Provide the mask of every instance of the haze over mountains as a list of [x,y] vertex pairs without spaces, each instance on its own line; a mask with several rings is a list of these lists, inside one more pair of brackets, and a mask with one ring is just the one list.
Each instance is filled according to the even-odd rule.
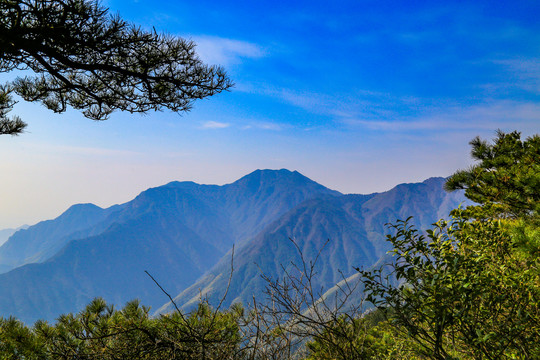
[[260,270],[271,277],[281,276],[282,267],[299,260],[298,253],[289,238],[294,238],[306,258],[314,257],[328,239],[320,264],[321,270],[317,285],[329,288],[342,279],[340,273],[351,274],[354,266],[372,266],[389,250],[383,236],[388,232],[384,224],[413,215],[415,223],[421,227],[428,226],[464,200],[463,194],[443,192],[443,178],[433,178],[418,184],[402,184],[387,192],[368,195],[344,195],[320,185],[297,172],[285,170],[258,170],[225,186],[201,185],[191,182],[174,182],[144,191],[130,202],[104,209],[91,204],[74,205],[56,219],[42,222],[13,234],[0,248],[0,316],[13,315],[28,323],[40,319],[53,320],[62,313],[78,311],[95,297],[100,296],[120,306],[135,298],[159,311],[167,311],[166,297],[143,271],[148,270],[170,294],[179,294],[175,301],[187,310],[198,300],[201,292],[214,301],[224,293],[230,269],[230,249],[236,243],[233,276],[226,305],[236,301],[248,302],[254,294],[261,294],[264,285],[260,277]]

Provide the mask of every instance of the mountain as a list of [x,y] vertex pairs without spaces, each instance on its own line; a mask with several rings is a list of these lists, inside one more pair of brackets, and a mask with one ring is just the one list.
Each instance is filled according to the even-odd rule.
[[2,246],[13,234],[19,230],[28,228],[28,225],[24,225],[17,228],[9,228],[0,230],[0,246]]
[[102,222],[111,214],[118,210],[121,206],[114,206],[105,210],[93,204],[78,204],[72,206],[60,216],[53,220],[48,220],[18,231],[13,234],[0,248],[0,266],[7,271],[22,265],[30,263],[41,262],[51,257],[72,239],[86,235],[97,229],[97,225]]
[[[12,228],[4,229],[0,230],[0,247],[5,243],[6,243],[11,236],[16,232],[19,230],[28,228],[28,225],[24,225],[18,228]],[[0,273],[6,272],[12,268],[11,266],[5,265],[0,264]]]
[[222,200],[225,205],[223,209],[229,213],[232,225],[237,230],[235,234],[237,239],[244,240],[253,236],[278,217],[307,199],[314,198],[313,194],[331,196],[339,196],[343,194],[324,187],[296,171],[291,172],[284,169],[276,171],[258,170],[229,185],[225,185]]
[[[354,274],[354,267],[370,268],[390,250],[384,235],[390,232],[386,224],[413,215],[412,223],[419,228],[426,228],[464,201],[463,193],[447,193],[443,190],[444,178],[433,178],[417,184],[401,184],[387,192],[368,195],[346,195],[339,197],[324,197],[303,202],[269,225],[250,241],[239,247],[234,254],[231,282],[227,290],[231,267],[232,253],[226,254],[217,265],[174,299],[176,304],[185,310],[190,310],[199,300],[201,295],[215,305],[227,291],[227,297],[222,305],[227,306],[234,302],[251,303],[254,293],[260,302],[264,295],[266,282],[261,278],[262,274],[273,279],[282,278],[286,272],[295,272],[294,264],[302,266],[302,257],[308,263],[317,258],[317,275],[313,285],[323,293],[344,278]],[[172,303],[166,303],[156,313],[164,313],[172,310]]]
[[40,223],[14,235],[0,249],[0,263],[15,266],[25,264],[0,275],[0,316],[13,315],[26,322],[32,322],[38,319],[52,320],[62,313],[76,311],[98,295],[118,305],[137,297],[146,305],[159,306],[167,299],[143,271],[147,270],[169,291],[176,294],[189,286],[213,266],[231,247],[233,243],[245,243],[262,229],[302,202],[321,197],[335,197],[341,194],[316,183],[297,172],[285,170],[258,170],[231,184],[222,186],[197,184],[192,182],[173,182],[163,186],[146,190],[130,202],[105,209],[89,204],[75,205],[56,219]]
[[[296,171],[280,170],[257,170],[233,183],[221,186],[196,184],[192,182],[174,182],[144,191],[130,202],[104,209],[91,204],[74,205],[56,219],[42,222],[13,234],[0,249],[0,266],[9,266],[11,270],[0,275],[0,316],[14,315],[28,324],[38,319],[53,320],[62,313],[77,311],[98,295],[119,306],[135,297],[156,309],[168,299],[144,272],[148,271],[170,294],[179,294],[175,301],[185,309],[189,309],[204,294],[215,303],[225,292],[231,267],[231,247],[236,244],[232,279],[225,305],[238,301],[249,302],[254,294],[261,298],[265,287],[261,272],[272,278],[282,277],[285,271],[294,271],[293,263],[300,264],[299,250],[308,262],[320,252],[316,285],[321,290],[330,289],[344,277],[354,275],[353,267],[369,267],[382,259],[388,249],[384,236],[388,231],[384,224],[415,215],[414,223],[424,229],[464,200],[462,193],[445,193],[442,188],[445,179],[434,178],[415,184],[402,184],[387,192],[367,195],[343,195],[314,182]],[[170,304],[165,304],[157,312],[170,311]]]
[[16,229],[10,228],[6,229],[4,229],[0,230],[0,246],[6,242],[9,238],[11,236],[16,232]]

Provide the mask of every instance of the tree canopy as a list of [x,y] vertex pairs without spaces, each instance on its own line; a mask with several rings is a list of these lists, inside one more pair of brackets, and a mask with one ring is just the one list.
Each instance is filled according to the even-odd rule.
[[15,102],[12,95],[17,94],[27,101],[40,103],[56,113],[63,113],[69,106],[79,110],[88,118],[95,120],[105,120],[114,110],[122,110],[134,113],[143,113],[165,109],[177,112],[189,111],[195,99],[202,99],[229,89],[233,84],[222,67],[205,65],[197,56],[194,42],[154,31],[147,31],[127,22],[116,15],[112,15],[96,0],[0,0],[0,72],[9,72],[15,70],[31,70],[31,75],[21,76],[0,86],[0,134],[20,134],[27,124],[17,116],[8,116]]
[[465,195],[481,206],[474,206],[469,209],[473,217],[481,216],[479,209],[487,216],[516,218],[522,216],[533,217],[537,215],[540,209],[540,162],[540,136],[535,135],[523,141],[519,132],[505,133],[497,130],[497,136],[492,144],[477,137],[470,142],[472,158],[478,162],[468,169],[458,171],[451,176],[445,184],[445,188],[450,191],[465,189]]
[[382,269],[371,271],[361,271],[369,301],[386,314],[391,321],[420,347],[415,353],[423,358],[438,359],[534,359],[540,358],[540,235],[538,218],[540,173],[540,138],[536,135],[522,141],[519,132],[505,133],[499,131],[493,144],[475,137],[471,142],[473,159],[480,161],[468,170],[459,171],[449,178],[446,186],[448,190],[464,189],[467,197],[477,203],[464,209],[453,209],[451,221],[441,221],[423,234],[411,226],[406,219],[391,227],[396,231],[386,237],[392,243],[395,262],[390,265],[399,284],[384,276]]

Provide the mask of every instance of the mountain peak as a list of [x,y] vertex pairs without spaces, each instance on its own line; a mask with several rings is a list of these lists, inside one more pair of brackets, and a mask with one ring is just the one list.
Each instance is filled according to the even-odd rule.
[[281,169],[277,170],[269,169],[258,169],[229,185],[245,186],[249,189],[257,190],[261,186],[265,186],[271,184],[281,184],[291,186],[315,185],[322,188],[324,187],[295,170],[291,171],[287,169]]
[[431,177],[423,181],[424,184],[433,184],[440,185],[440,184],[445,182],[446,180],[446,178],[440,177]]
[[69,207],[61,216],[72,216],[77,214],[81,214],[82,212],[95,211],[100,211],[104,210],[100,207],[94,204],[90,203],[79,203],[81,204],[76,204]]
[[238,180],[241,180],[245,178],[266,178],[271,177],[269,178],[282,177],[286,177],[299,172],[295,171],[293,172],[287,169],[258,169],[244,176],[240,179]]

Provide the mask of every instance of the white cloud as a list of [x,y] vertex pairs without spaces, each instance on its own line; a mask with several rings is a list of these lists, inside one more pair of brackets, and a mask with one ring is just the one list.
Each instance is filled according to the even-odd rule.
[[202,128],[207,129],[221,129],[225,128],[230,127],[230,124],[228,123],[219,122],[215,121],[208,121],[202,124]]
[[270,86],[263,84],[247,83],[237,84],[235,90],[253,94],[258,94],[274,98],[312,113],[328,115],[336,115],[336,112],[350,110],[350,106],[353,102],[357,106],[364,102],[358,99],[344,98],[339,95],[333,95],[308,91],[293,90],[288,88],[282,88]]
[[244,41],[219,37],[207,36],[195,36],[191,39],[197,44],[196,50],[201,59],[206,63],[226,66],[235,63],[241,62],[243,58],[261,58],[266,54],[261,47],[256,44]]

